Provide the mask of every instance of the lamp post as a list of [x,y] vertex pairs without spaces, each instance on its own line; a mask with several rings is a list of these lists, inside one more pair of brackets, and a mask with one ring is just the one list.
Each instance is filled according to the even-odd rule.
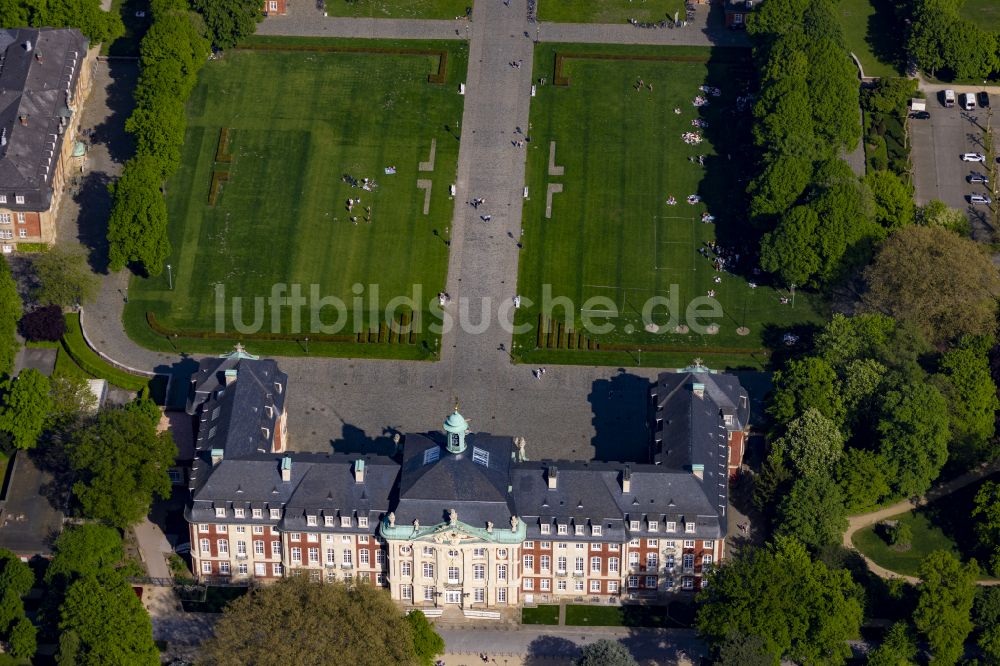
[[172,268],[171,264],[168,263],[166,267],[168,271],[168,287],[171,291],[172,289]]
[[642,351],[640,347],[638,350],[637,348],[638,356],[638,366],[641,367],[641,353]]
[[127,303],[128,303],[128,289],[127,285],[124,289],[124,302]]
[[305,348],[305,353],[308,354],[309,352],[308,345],[309,341],[309,337],[308,336],[304,338]]

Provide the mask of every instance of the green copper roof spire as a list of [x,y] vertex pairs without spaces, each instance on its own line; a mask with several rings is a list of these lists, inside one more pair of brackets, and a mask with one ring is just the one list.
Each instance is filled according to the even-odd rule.
[[468,423],[458,411],[457,403],[454,410],[445,420],[443,426],[448,438],[447,443],[447,450],[451,453],[456,454],[461,453],[466,449],[465,437],[469,430]]

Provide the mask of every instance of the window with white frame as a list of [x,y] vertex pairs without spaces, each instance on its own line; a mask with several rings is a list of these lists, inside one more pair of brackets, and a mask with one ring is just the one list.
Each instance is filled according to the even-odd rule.
[[367,528],[368,526],[368,517],[366,516],[359,516],[358,519],[358,527],[361,528]]
[[566,591],[567,589],[567,584],[565,580],[558,580],[557,583],[557,591]]
[[239,540],[241,541],[237,541],[237,555],[242,557],[246,557],[247,553],[247,546],[245,541]]
[[703,548],[707,550],[712,550],[714,547],[714,541],[710,540],[707,540],[703,541]]
[[262,519],[262,509],[258,508],[254,508],[252,509],[251,510],[251,514],[253,519]]
[[523,555],[523,566],[525,571],[529,572],[533,570],[534,566],[534,555]]
[[505,548],[501,548],[497,550],[497,557],[500,559],[505,559],[507,556],[507,551]]
[[647,552],[646,557],[646,565],[647,569],[655,569],[658,565],[658,556],[656,552]]
[[576,524],[574,527],[574,531],[575,535],[582,536],[584,535],[584,532],[585,526],[581,524]]
[[246,532],[246,527],[244,526],[236,526],[235,530],[237,534],[245,534]]
[[639,547],[641,541],[637,538],[632,538],[627,544],[631,547]]
[[507,602],[507,589],[503,587],[497,589],[497,603],[504,604]]
[[713,556],[709,554],[705,554],[702,558],[702,566],[706,567],[710,566],[713,562]]
[[209,525],[207,524],[199,524],[198,529],[199,533],[208,533],[209,531]]
[[263,535],[264,531],[264,530],[263,526],[258,525],[254,525],[256,526],[253,526],[253,534],[258,535]]
[[430,556],[434,555],[434,548],[429,546],[424,546],[422,549],[422,554],[425,556]]
[[695,546],[695,541],[693,540],[684,540],[683,543],[683,547],[686,548],[694,548]]
[[639,577],[636,575],[630,575],[627,579],[627,583],[629,588],[637,588],[639,584]]
[[349,549],[343,549],[342,554],[342,562],[344,565],[351,566],[353,563],[353,550]]
[[592,536],[601,536],[602,534],[602,526],[597,524],[593,524],[591,530]]
[[266,564],[262,563],[255,563],[254,568],[254,572],[255,576],[266,576]]
[[682,565],[685,569],[693,568],[694,564],[694,554],[683,554]]
[[547,535],[551,533],[551,525],[547,523],[542,523],[540,526],[540,533],[544,535]]
[[224,539],[217,540],[217,546],[219,555],[229,555],[229,549],[228,540]]
[[220,574],[225,575],[229,575],[231,572],[231,566],[229,561],[224,561],[219,563],[219,568]]
[[425,601],[434,601],[435,597],[435,588],[432,586],[425,586],[423,590],[423,597]]
[[607,591],[612,594],[617,593],[619,588],[619,584],[618,581],[607,581]]
[[310,547],[307,552],[309,564],[312,565],[318,565],[319,561],[319,549],[315,547]]
[[601,557],[594,556],[596,557],[591,557],[590,562],[591,566],[590,568],[592,573],[600,574],[602,567]]
[[612,544],[608,544],[608,549],[609,551],[613,551],[615,552],[620,551],[620,544],[614,543],[610,543]]
[[543,572],[549,572],[550,568],[551,559],[549,555],[541,555],[539,559],[540,565],[540,570]]
[[645,576],[645,587],[648,589],[655,589],[657,586],[657,580],[655,576]]
[[639,526],[640,524],[638,520],[631,520],[629,523],[629,529],[635,531],[639,530]]
[[634,566],[638,565],[639,559],[639,553],[636,551],[630,551],[628,554],[628,562],[629,566]]
[[401,589],[401,596],[403,600],[412,600],[413,594],[413,590],[412,585],[402,585],[400,589]]
[[291,551],[291,559],[293,563],[301,563],[302,559],[302,549],[299,547],[292,547],[290,553]]
[[613,557],[608,559],[608,569],[609,573],[618,573],[620,569],[620,561],[618,557]]
[[307,533],[306,538],[308,542],[317,543],[319,540],[319,535],[315,533]]
[[497,565],[497,576],[498,580],[507,580],[507,565],[503,564],[499,564],[501,565]]
[[376,573],[376,583],[381,586],[384,586],[386,583],[386,578],[384,573],[380,571]]
[[412,571],[411,567],[411,563],[407,561],[400,562],[400,572],[401,576],[410,577]]
[[326,558],[325,560],[327,564],[332,566],[336,564],[336,553],[335,549],[331,548],[327,548],[325,552]]
[[234,510],[234,514],[235,518],[244,518],[245,516],[245,510],[242,508],[235,508]]
[[524,578],[523,583],[523,589],[527,591],[532,591],[534,588],[534,580],[531,578]]
[[565,574],[567,570],[567,559],[564,555],[557,558],[557,573],[561,574]]
[[648,548],[657,548],[658,546],[658,539],[646,539],[646,544]]
[[313,515],[307,515],[307,526],[317,526],[317,516]]
[[11,214],[7,213],[0,213],[0,224],[7,225],[11,224],[12,219]]
[[7,202],[7,195],[3,194],[0,194],[0,204],[6,204]]
[[25,202],[25,197],[22,195],[15,195],[15,203],[18,204],[24,204]]
[[201,539],[199,543],[200,543],[200,551],[203,553],[211,553],[210,540],[208,539]]
[[557,527],[557,533],[560,535],[566,535],[568,532],[568,526],[565,524],[558,524]]
[[534,542],[532,541],[525,541],[522,546],[523,549],[533,549],[534,547]]
[[595,593],[600,593],[601,589],[601,580],[592,580],[590,583],[590,592]]
[[574,573],[578,574],[582,574],[584,571],[584,557],[576,557],[574,561]]
[[574,590],[577,592],[582,592],[584,589],[584,581],[582,580],[575,580],[574,583]]
[[460,582],[460,570],[458,566],[448,566],[447,569],[447,579],[450,584],[456,584]]
[[485,580],[485,565],[481,564],[473,564],[473,576],[474,580]]
[[653,520],[649,520],[648,523],[648,531],[653,532],[657,531],[658,527],[658,521]]
[[325,515],[324,518],[324,526],[329,527],[333,527],[334,525],[334,516],[330,515]]
[[294,533],[290,533],[289,537],[291,541],[300,541],[301,539],[301,535],[300,533],[296,533],[292,532]]
[[272,556],[278,557],[281,553],[281,542],[276,540],[271,542],[271,550]]
[[380,565],[384,564],[385,554],[383,550],[379,548],[375,550],[375,559],[376,565]]
[[263,541],[259,540],[256,540],[253,542],[254,546],[254,551],[255,555],[259,555],[263,556],[265,553],[265,546]]
[[219,518],[223,518],[226,517],[226,509],[223,507],[216,507],[215,512],[215,516]]
[[602,549],[602,544],[598,542],[592,542],[590,545],[590,550],[593,551],[601,551]]
[[359,549],[359,562],[361,565],[368,566],[370,563],[370,551],[367,549]]
[[665,530],[668,532],[675,532],[676,530],[676,522],[672,521],[667,521],[665,525]]
[[272,574],[275,576],[281,576],[283,573],[283,565],[280,563],[272,563]]
[[685,522],[685,532],[688,533],[694,533],[696,530],[696,523],[692,522]]
[[433,579],[434,575],[434,567],[433,563],[425,562],[422,566],[422,570],[423,578],[428,579]]
[[576,550],[584,550],[586,546],[584,543],[577,543],[573,545]]
[[342,535],[341,538],[341,542],[347,544],[351,543],[353,538],[349,535]]
[[557,545],[557,549],[562,550],[566,550],[568,545],[564,542],[558,542]]
[[341,527],[352,527],[352,516],[341,516]]
[[478,587],[474,589],[474,602],[479,603],[485,603],[485,588]]
[[269,509],[269,515],[271,520],[277,520],[281,518],[281,513],[280,509]]
[[540,580],[540,590],[545,591],[549,591],[551,583],[550,579],[544,578]]
[[486,549],[481,547],[477,547],[473,549],[473,558],[481,558],[485,557],[486,553]]
[[541,541],[540,544],[540,549],[545,550],[550,550],[551,548],[551,542],[549,541]]
[[208,561],[203,561],[201,565],[201,569],[203,574],[212,574],[212,562]]
[[682,579],[682,589],[689,590],[694,589],[694,579],[690,577],[686,577]]
[[20,238],[27,238],[27,230],[24,228],[22,228],[18,230],[18,234]]
[[8,240],[13,238],[13,231],[11,230],[0,229],[0,238],[4,239],[8,239]]

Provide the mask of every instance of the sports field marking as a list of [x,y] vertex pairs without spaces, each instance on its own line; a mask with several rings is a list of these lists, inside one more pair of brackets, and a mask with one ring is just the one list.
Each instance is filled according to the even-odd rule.
[[565,170],[564,166],[557,166],[555,163],[555,158],[556,142],[551,140],[550,145],[548,168],[548,176],[563,176]]
[[432,138],[429,157],[428,161],[420,162],[417,169],[422,172],[429,172],[434,170],[435,157],[436,151],[436,139]]
[[546,219],[551,219],[552,215],[552,202],[554,193],[559,193],[563,191],[563,185],[559,183],[550,183],[547,185],[546,204],[546,211],[545,215]]
[[[658,248],[661,245],[686,245],[690,247],[691,253],[691,271],[697,271],[696,258],[697,251],[696,244],[696,235],[694,232],[694,225],[696,222],[696,218],[683,216],[655,216],[653,226],[654,248]],[[666,220],[683,220],[691,223],[691,236],[690,240],[672,240],[660,239],[658,231],[660,221]],[[654,271],[686,271],[686,268],[674,266],[660,266],[658,261],[657,254],[654,254]]]
[[418,188],[425,190],[423,208],[423,215],[429,215],[431,193],[432,185],[432,181],[428,179],[418,179],[416,184]]

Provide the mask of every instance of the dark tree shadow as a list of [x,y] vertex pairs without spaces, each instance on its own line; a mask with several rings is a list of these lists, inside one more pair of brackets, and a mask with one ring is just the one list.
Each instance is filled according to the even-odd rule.
[[95,273],[108,274],[108,246],[107,242],[108,220],[112,205],[112,197],[107,186],[113,181],[107,173],[96,171],[91,171],[75,184],[71,190],[73,201],[79,206],[76,224],[78,241],[88,250],[88,263]]
[[906,69],[907,59],[905,39],[908,32],[902,7],[898,6],[895,0],[870,0],[874,13],[868,17],[866,29],[865,40],[873,55],[881,62],[890,64],[896,71],[896,75],[901,76]]
[[601,379],[594,382],[588,398],[593,414],[592,422],[595,434],[591,441],[593,448],[592,459],[604,461],[624,461],[645,463],[649,461],[650,434],[648,427],[650,383],[648,379],[627,373],[624,369],[619,369],[619,373],[608,379]]
[[138,63],[134,61],[111,60],[107,62],[109,83],[106,88],[106,104],[107,114],[104,119],[90,130],[89,139],[92,144],[105,146],[113,163],[122,164],[134,154],[134,144],[131,138],[125,131],[125,122],[135,107],[133,96],[139,73]]
[[524,664],[528,665],[539,666],[553,663],[553,658],[577,658],[580,653],[579,648],[573,642],[561,637],[549,635],[541,635],[532,640],[528,647]]

